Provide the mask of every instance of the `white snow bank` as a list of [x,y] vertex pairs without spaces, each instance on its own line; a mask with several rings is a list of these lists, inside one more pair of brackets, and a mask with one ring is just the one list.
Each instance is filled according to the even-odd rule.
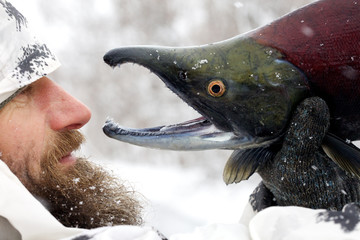
[[213,178],[207,176],[205,169],[197,168],[183,168],[175,164],[171,166],[132,164],[125,162],[109,163],[105,164],[109,167],[124,180],[128,180],[133,187],[148,199],[145,216],[146,224],[153,226],[158,229],[167,236],[177,233],[181,233],[193,231],[197,227],[217,223],[229,224],[238,222],[251,193],[260,181],[260,177],[256,174],[248,180],[241,183],[226,186],[222,179],[221,175]]

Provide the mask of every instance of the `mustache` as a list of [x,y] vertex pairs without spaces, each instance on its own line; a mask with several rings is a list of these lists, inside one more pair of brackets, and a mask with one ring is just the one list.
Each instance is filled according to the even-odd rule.
[[[31,183],[31,191],[50,212],[56,218],[64,225],[70,227],[91,228],[114,225],[141,225],[143,221],[141,216],[142,210],[140,195],[135,192],[116,176],[108,172],[103,168],[83,158],[78,158],[75,164],[71,167],[65,169],[59,163],[59,159],[78,149],[85,140],[84,136],[76,129],[67,131],[56,133],[51,137],[41,161],[41,176],[39,180],[34,179]],[[74,179],[78,179],[75,183]]]
[[[49,161],[56,163],[58,162],[58,160],[72,152],[78,150],[83,143],[85,142],[85,138],[83,134],[77,130],[68,130],[60,132],[56,132],[49,142],[46,150],[43,157]],[[42,162],[46,162],[46,161],[42,161]]]

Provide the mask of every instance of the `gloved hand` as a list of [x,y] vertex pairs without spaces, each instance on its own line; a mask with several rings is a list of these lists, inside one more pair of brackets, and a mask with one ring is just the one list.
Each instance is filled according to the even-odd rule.
[[[324,140],[329,141],[329,137],[326,134],[329,126],[330,118],[328,107],[321,98],[316,97],[306,99],[297,107],[283,140],[280,150],[271,146],[267,150],[274,153],[276,157],[269,157],[261,162],[257,170],[263,180],[251,196],[250,202],[255,211],[259,211],[269,206],[275,205],[286,206],[302,206],[316,209],[320,208],[336,210],[341,210],[345,204],[352,202],[359,203],[360,199],[360,182],[359,178],[339,167],[339,165],[326,155],[322,148]],[[344,142],[340,152],[348,146]],[[339,151],[330,149],[329,153],[338,153]],[[356,156],[356,149],[350,149]],[[336,156],[332,157],[337,161]],[[330,142],[335,139],[330,138]]]

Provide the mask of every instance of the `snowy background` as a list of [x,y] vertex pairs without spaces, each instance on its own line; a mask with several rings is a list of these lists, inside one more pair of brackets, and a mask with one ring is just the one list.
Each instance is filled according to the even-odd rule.
[[195,152],[177,152],[146,149],[126,144],[107,138],[102,132],[102,126],[108,115],[127,127],[148,127],[181,122],[200,116],[168,90],[161,81],[147,70],[130,64],[114,70],[103,63],[102,56],[109,50],[119,46],[140,44],[178,46],[199,45],[223,40],[268,23],[272,20],[312,1],[308,0],[198,0],[174,0],[170,1],[158,0],[144,1],[129,0],[10,0],[27,18],[37,33],[57,55],[63,66],[50,76],[72,94],[89,106],[92,111],[92,121],[82,130],[88,139],[81,152],[94,161],[105,164],[126,180],[147,199],[145,218],[148,224],[156,227],[166,235],[193,230],[196,226],[200,226],[215,222],[228,223],[237,222],[250,193],[261,179],[255,174],[250,180],[236,185],[226,186],[222,180],[222,170],[231,152],[222,150]]

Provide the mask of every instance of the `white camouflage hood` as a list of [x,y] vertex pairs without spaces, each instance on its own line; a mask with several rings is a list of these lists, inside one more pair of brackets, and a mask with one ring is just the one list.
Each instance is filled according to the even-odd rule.
[[57,69],[60,65],[54,54],[52,54],[45,44],[35,38],[28,27],[26,18],[10,3],[4,0],[0,0],[0,108],[13,98],[20,89]]

